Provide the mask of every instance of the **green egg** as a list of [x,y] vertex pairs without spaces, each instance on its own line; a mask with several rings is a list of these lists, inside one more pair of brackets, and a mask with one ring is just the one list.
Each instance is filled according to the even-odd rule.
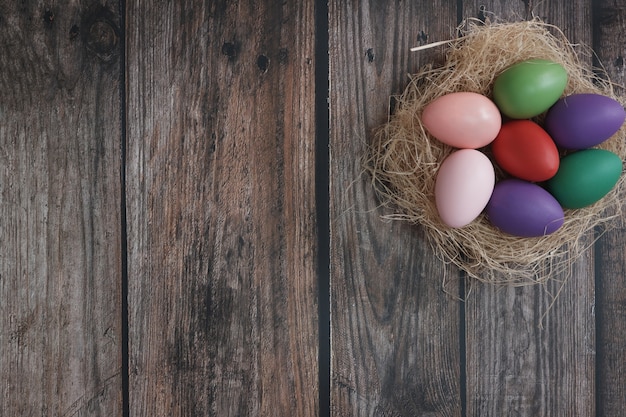
[[494,83],[493,92],[494,101],[502,113],[514,119],[524,119],[536,116],[549,109],[562,95],[566,86],[568,78],[566,71],[561,65],[548,60],[534,59],[517,63],[508,68],[497,77]]
[[587,149],[570,154],[562,158],[556,175],[548,181],[548,190],[564,208],[581,208],[595,203],[607,194],[616,184],[622,174],[622,162],[619,156],[612,152],[601,149]]

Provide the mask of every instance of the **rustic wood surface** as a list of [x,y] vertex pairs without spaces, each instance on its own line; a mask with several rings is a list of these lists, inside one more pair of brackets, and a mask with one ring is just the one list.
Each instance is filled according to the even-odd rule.
[[531,1],[508,0],[322,1],[96,1],[0,2],[0,378],[0,415],[15,416],[579,416],[622,416],[626,405],[626,224],[622,218],[615,230],[586,237],[590,248],[575,264],[568,280],[563,273],[543,287],[499,288],[466,282],[462,272],[437,260],[419,227],[381,220],[382,211],[359,162],[373,129],[386,121],[411,72],[442,59],[442,47],[409,54],[409,47],[454,37],[461,19],[520,20],[537,16],[560,27],[572,42],[591,45],[597,55],[580,56],[587,65],[603,64],[614,83],[625,85],[626,3],[622,0]]
[[8,416],[109,416],[118,414],[122,405],[122,343],[121,286],[122,282],[120,194],[120,70],[119,15],[115,14],[116,3],[94,8],[72,2],[62,6],[31,2],[2,1],[0,23],[0,236],[0,366],[0,414]]
[[[623,414],[626,406],[626,285],[624,281],[626,274],[626,223],[623,215],[619,227],[610,231],[600,237],[595,247],[596,259],[595,271],[596,295],[595,301],[596,324],[596,347],[597,415],[608,416],[615,416]],[[594,3],[595,22],[593,36],[594,41],[593,45],[599,60],[604,66],[611,80],[620,86],[617,91],[625,95],[626,78],[624,63],[626,52],[626,3],[601,0]]]
[[[465,304],[466,318],[467,414],[472,416],[517,414],[530,416],[541,415],[593,415],[595,409],[594,374],[595,346],[593,306],[594,301],[593,258],[589,251],[575,263],[572,270],[553,276],[554,280],[547,285],[518,288],[500,288],[477,285],[473,286]],[[572,43],[591,45],[592,38],[591,3],[578,2],[577,7],[571,7],[565,2],[542,2],[531,8],[518,1],[501,2],[503,16],[488,13],[497,2],[464,2],[464,17],[471,17],[482,5],[484,18],[494,21],[503,18],[514,20],[539,16],[545,21],[562,28]],[[590,65],[591,59],[581,55]],[[592,239],[586,239],[588,245]]]
[[460,304],[441,290],[441,275],[446,272],[454,279],[459,277],[459,270],[446,269],[434,255],[418,230],[405,225],[382,222],[376,209],[377,202],[368,183],[361,178],[361,159],[372,128],[386,121],[390,104],[389,96],[404,89],[407,74],[430,60],[439,58],[436,51],[421,54],[408,54],[406,49],[421,39],[425,41],[447,39],[453,35],[457,23],[456,9],[451,2],[441,1],[408,4],[392,2],[353,2],[331,1],[329,5],[330,95],[330,131],[331,320],[331,413],[338,416],[367,415],[459,415],[461,411],[460,344]]
[[314,10],[312,1],[281,5],[275,2],[217,2],[207,9],[205,1],[191,1],[154,7],[151,3],[127,2],[128,143],[127,172],[128,219],[130,414],[143,416],[316,415],[318,408],[318,331],[316,289],[314,54]]

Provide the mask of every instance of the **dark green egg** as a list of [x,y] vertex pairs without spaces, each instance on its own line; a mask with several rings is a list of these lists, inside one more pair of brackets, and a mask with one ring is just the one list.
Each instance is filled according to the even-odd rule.
[[534,59],[517,63],[508,68],[497,77],[494,83],[493,94],[494,101],[502,113],[514,119],[524,119],[536,116],[547,110],[561,97],[567,84],[568,76],[564,68],[559,64],[548,60]]
[[622,162],[619,156],[612,152],[601,149],[587,149],[570,154],[562,158],[556,175],[548,181],[548,190],[555,197],[562,207],[574,209],[588,206],[596,202],[606,195],[615,185],[621,176],[622,168]]

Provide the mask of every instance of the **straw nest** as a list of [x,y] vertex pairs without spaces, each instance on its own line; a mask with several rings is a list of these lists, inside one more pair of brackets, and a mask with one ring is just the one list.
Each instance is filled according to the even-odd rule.
[[[561,64],[567,71],[569,78],[564,95],[579,93],[594,93],[606,95],[623,103],[602,71],[593,71],[587,63],[581,63],[580,57],[592,58],[591,52],[583,47],[572,45],[557,28],[537,20],[512,23],[494,23],[486,26],[472,23],[467,24],[460,38],[449,42],[445,61],[441,67],[427,66],[411,77],[408,86],[398,99],[398,106],[388,122],[376,131],[365,162],[366,168],[383,205],[390,207],[393,213],[384,216],[422,225],[426,230],[430,242],[441,259],[454,264],[466,271],[468,275],[484,282],[518,284],[541,283],[558,273],[568,271],[574,261],[586,248],[591,239],[582,239],[598,226],[608,226],[610,220],[620,216],[623,191],[623,176],[613,190],[596,204],[582,209],[566,210],[564,224],[556,233],[538,238],[521,238],[502,233],[491,225],[483,214],[469,225],[458,229],[448,227],[440,221],[434,201],[434,187],[437,171],[443,161],[453,150],[427,133],[420,119],[422,109],[435,98],[449,93],[463,91],[479,93],[491,98],[493,80],[505,69],[514,63],[535,58],[547,59]],[[599,146],[614,152],[624,160],[626,156],[625,129],[623,128],[610,139]],[[496,179],[505,178],[504,174],[496,167]],[[489,156],[489,148],[484,148],[485,153]],[[541,123],[541,116],[534,121]]]

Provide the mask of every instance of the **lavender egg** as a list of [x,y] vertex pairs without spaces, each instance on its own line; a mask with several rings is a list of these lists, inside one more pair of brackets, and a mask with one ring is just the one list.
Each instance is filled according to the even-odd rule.
[[553,233],[563,225],[564,219],[564,212],[556,199],[548,192],[536,184],[516,179],[507,179],[497,183],[486,207],[487,216],[492,225],[509,234],[522,237],[538,237]]
[[557,145],[565,149],[586,149],[599,144],[608,139],[620,129],[626,117],[626,113],[622,105],[612,98],[597,94],[574,94],[561,99],[551,107],[545,118],[545,129]]

